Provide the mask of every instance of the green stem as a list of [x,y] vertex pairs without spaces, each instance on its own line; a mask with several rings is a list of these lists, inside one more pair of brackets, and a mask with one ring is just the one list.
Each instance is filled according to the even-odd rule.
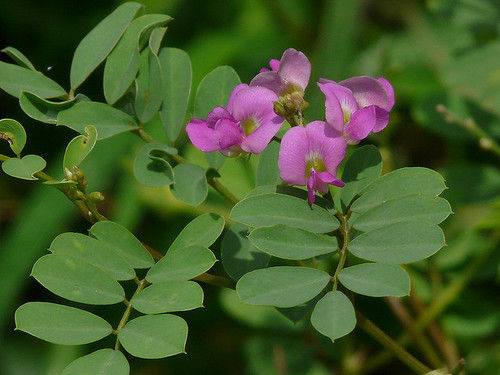
[[[128,320],[130,316],[132,309],[132,305],[130,302],[127,306],[125,311],[120,321],[116,330],[117,337],[116,340],[115,346],[114,350],[119,350],[120,346],[120,342],[118,336],[119,331],[124,327]],[[134,300],[133,299],[148,283],[144,278],[143,280],[137,281],[138,285],[130,301]]]
[[343,268],[345,264],[347,258],[348,252],[348,248],[350,240],[348,224],[348,218],[350,214],[348,213],[345,217],[338,210],[336,214],[340,221],[339,231],[341,231],[343,238],[343,245],[340,251],[340,256],[338,264],[333,276],[332,275],[333,283],[333,290],[337,290],[338,279],[338,275]]
[[386,334],[371,321],[359,312],[358,311],[357,316],[358,325],[367,333],[378,342],[389,350],[399,359],[416,373],[421,374],[427,373],[432,370],[413,356]]
[[451,111],[444,105],[441,104],[436,107],[436,111],[441,114],[448,123],[454,123],[460,126],[473,135],[478,138],[479,142],[479,146],[485,150],[490,151],[500,157],[500,147],[498,143],[487,133],[483,129],[479,127],[473,119],[469,117],[464,119],[460,117]]
[[220,194],[230,202],[234,205],[238,203],[239,199],[235,196],[222,184],[221,184],[219,180],[214,177],[210,177],[212,178],[207,178],[207,183],[211,186]]

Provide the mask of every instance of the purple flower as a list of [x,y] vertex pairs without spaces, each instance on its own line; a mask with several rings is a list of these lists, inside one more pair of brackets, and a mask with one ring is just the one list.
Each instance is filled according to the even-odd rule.
[[210,112],[205,120],[195,118],[187,125],[186,130],[191,142],[200,150],[206,152],[219,151],[227,156],[234,156],[245,152],[257,154],[262,152],[283,124],[284,119],[274,113],[273,102],[279,100],[275,93],[263,87],[250,87],[244,83],[236,86],[231,94],[226,108],[222,107],[216,107]]
[[336,178],[337,168],[345,156],[347,144],[340,134],[335,134],[329,137],[325,134],[327,126],[323,121],[315,121],[310,123],[305,127],[299,126],[289,129],[282,139],[278,163],[281,179],[289,184],[302,186],[307,185],[309,200],[311,204],[315,202],[315,191],[325,194],[328,190],[329,184],[341,187],[345,185],[342,181]]
[[259,74],[251,81],[250,86],[258,86],[265,87],[275,92],[278,96],[282,96],[286,92],[300,91],[303,94],[308,84],[311,72],[311,64],[308,59],[303,53],[292,48],[288,48],[283,54],[281,60],[272,59],[269,64],[272,69],[263,68]]
[[370,134],[378,132],[384,129],[387,125],[389,121],[389,114],[394,104],[394,90],[388,81],[382,77],[377,79],[367,76],[360,76],[347,79],[338,83],[324,79],[320,79],[318,85],[326,98],[326,119],[328,124],[334,129],[343,135],[348,144],[356,144]]

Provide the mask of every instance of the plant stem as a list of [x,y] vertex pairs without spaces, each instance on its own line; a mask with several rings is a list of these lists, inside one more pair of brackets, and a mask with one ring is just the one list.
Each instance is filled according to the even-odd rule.
[[209,185],[213,187],[216,191],[229,201],[233,205],[237,204],[240,200],[234,196],[223,184],[221,184],[219,180],[214,177],[206,178]]
[[[124,327],[128,320],[130,316],[132,309],[132,305],[130,302],[127,306],[125,311],[120,321],[116,330],[117,337],[114,349],[119,351],[120,345],[120,344],[118,336],[119,331]],[[134,300],[133,299],[148,283],[145,279],[138,281],[138,285],[130,301]]]
[[338,279],[338,275],[343,268],[348,254],[348,247],[350,239],[349,232],[348,224],[348,220],[350,213],[348,212],[345,216],[337,210],[336,214],[340,221],[339,231],[341,231],[343,238],[343,244],[340,250],[340,258],[333,276],[332,275],[333,283],[333,290],[337,290]]
[[393,354],[410,368],[417,374],[423,374],[431,371],[431,369],[417,359],[386,334],[371,321],[360,313],[358,311],[357,315],[358,325],[367,333],[378,342],[392,352]]
[[498,156],[500,156],[500,147],[498,143],[487,133],[483,129],[479,127],[473,119],[469,117],[464,119],[460,117],[456,114],[449,110],[446,106],[440,104],[436,106],[436,111],[441,114],[444,118],[446,122],[450,123],[454,123],[460,126],[473,135],[478,138],[480,147],[487,151],[491,151]]
[[408,311],[398,298],[392,297],[386,297],[385,300],[388,305],[402,324],[410,334],[417,345],[433,367],[438,368],[442,366],[442,362],[436,352],[427,338],[421,330],[417,330],[413,319]]

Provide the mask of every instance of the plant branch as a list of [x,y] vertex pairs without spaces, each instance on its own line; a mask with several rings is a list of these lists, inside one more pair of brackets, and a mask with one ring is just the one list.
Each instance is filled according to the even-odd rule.
[[417,359],[396,342],[387,335],[371,321],[359,312],[358,311],[357,316],[358,325],[374,339],[389,350],[393,354],[410,368],[417,374],[423,374],[431,371],[431,369]]
[[342,234],[343,238],[343,244],[340,250],[340,256],[338,264],[333,276],[332,275],[333,281],[333,290],[337,290],[338,279],[338,275],[343,268],[348,254],[348,247],[350,239],[349,232],[348,224],[348,220],[350,213],[348,212],[345,216],[337,210],[337,216],[340,221],[340,226],[339,228]]
[[[132,309],[132,305],[130,302],[127,306],[125,311],[120,321],[116,330],[117,337],[114,349],[119,351],[120,345],[120,344],[118,336],[119,331],[124,327],[128,320],[130,316]],[[135,296],[146,286],[148,285],[148,282],[144,279],[140,281],[136,280],[138,286],[137,287],[130,301],[132,301]]]
[[441,114],[444,118],[446,122],[450,123],[454,123],[460,126],[473,135],[478,138],[479,142],[479,146],[486,151],[490,151],[500,157],[500,147],[498,143],[487,133],[481,128],[480,128],[472,118],[468,117],[464,119],[460,117],[456,114],[449,110],[446,106],[440,104],[436,106],[436,111]]

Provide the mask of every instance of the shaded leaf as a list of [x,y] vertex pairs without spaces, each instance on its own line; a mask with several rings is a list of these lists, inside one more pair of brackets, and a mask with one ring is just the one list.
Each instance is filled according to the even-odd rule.
[[98,375],[128,375],[130,371],[130,367],[128,362],[124,355],[118,350],[106,348],[94,352],[85,356],[78,358],[65,367],[61,375],[87,375],[91,374]]
[[280,181],[278,165],[278,159],[280,147],[280,144],[276,142],[271,142],[266,148],[260,155],[259,163],[257,168],[256,177],[256,186],[269,185],[278,185]]
[[221,247],[221,257],[223,266],[229,276],[236,280],[248,272],[268,266],[270,255],[261,251],[253,245],[247,237],[249,230],[248,226],[236,223],[225,233]]
[[162,103],[163,91],[160,62],[157,55],[151,53],[150,49],[146,49],[140,54],[139,65],[139,73],[135,81],[136,90],[135,99],[135,112],[141,123],[145,123],[151,120],[158,111]]
[[157,143],[150,143],[145,145],[144,145],[134,162],[134,175],[139,182],[144,185],[154,187],[159,187],[169,185],[174,182],[173,170],[168,161],[169,159],[168,155],[173,153],[177,154],[177,150],[165,145]]
[[200,245],[206,247],[211,246],[218,238],[224,228],[225,222],[224,218],[214,213],[207,213],[197,217],[189,223],[188,223],[170,246],[169,250],[186,247],[192,245]]
[[66,148],[63,161],[63,167],[70,170],[75,166],[79,166],[92,150],[96,144],[98,135],[97,130],[94,126],[91,125],[84,128],[87,135],[80,135],[72,139]]
[[26,68],[36,71],[35,67],[33,65],[29,59],[17,49],[9,46],[5,48],[0,51],[5,53],[20,66]]
[[15,120],[11,119],[0,119],[0,139],[4,139],[8,142],[10,147],[15,154],[18,155],[21,153],[26,143],[26,133],[23,126]]
[[208,188],[204,169],[199,166],[187,163],[178,164],[174,169],[174,175],[175,183],[171,189],[174,196],[178,199],[189,205],[196,206],[200,204],[205,200],[208,193]]
[[355,328],[356,320],[355,310],[350,301],[344,294],[339,291],[333,291],[326,294],[316,305],[311,316],[311,322],[313,326],[317,331],[331,339],[332,341],[348,334]]
[[37,178],[33,175],[39,172],[45,168],[46,164],[45,160],[41,157],[37,155],[27,155],[21,158],[11,158],[7,160],[2,163],[2,168],[5,173],[13,177],[29,180],[37,180]]

